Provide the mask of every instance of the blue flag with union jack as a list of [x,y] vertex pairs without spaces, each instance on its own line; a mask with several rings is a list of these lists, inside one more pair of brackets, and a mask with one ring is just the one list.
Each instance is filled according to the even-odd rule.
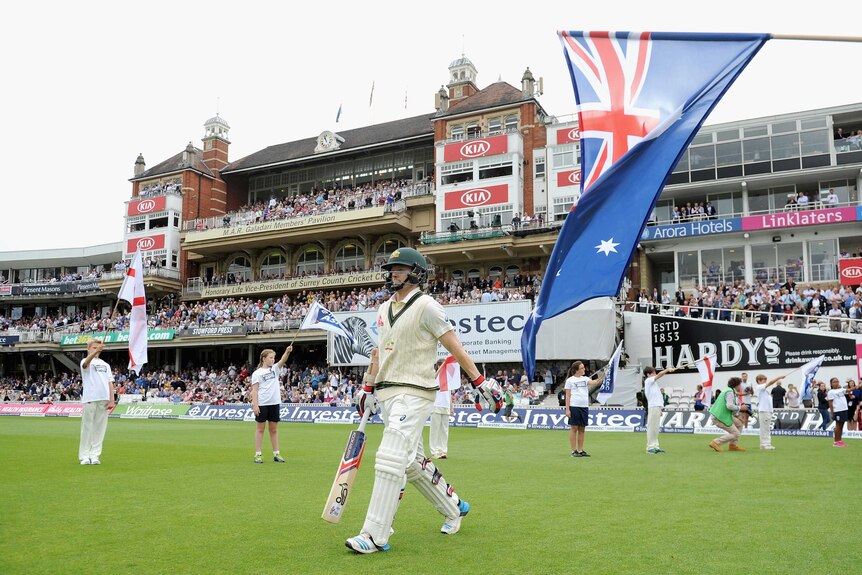
[[543,320],[554,317],[590,299],[617,294],[646,222],[667,178],[711,110],[770,36],[765,34],[698,34],[634,32],[559,32],[577,103],[582,163],[581,196],[576,207],[568,214],[549,260],[536,305],[522,332],[522,359],[531,380],[535,366],[535,337]]

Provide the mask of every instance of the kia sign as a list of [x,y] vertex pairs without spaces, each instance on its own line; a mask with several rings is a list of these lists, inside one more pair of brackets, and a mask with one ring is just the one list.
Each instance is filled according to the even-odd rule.
[[572,143],[580,141],[580,135],[578,127],[559,129],[556,133],[556,141],[557,145]]
[[581,182],[581,170],[568,170],[557,173],[557,186],[560,187],[574,186],[575,185],[580,186]]
[[862,284],[862,257],[858,258],[844,258],[839,260],[840,283],[843,285],[854,286]]
[[444,210],[464,209],[505,203],[509,200],[508,186],[506,183],[501,185],[489,186],[482,188],[474,188],[461,191],[453,191],[445,193]]
[[166,208],[166,196],[158,196],[160,197],[143,199],[129,202],[128,206],[127,215],[130,216],[142,215],[152,213],[164,211]]
[[454,143],[446,145],[444,149],[444,162],[449,162],[507,153],[508,149],[508,135],[500,135],[486,138]]
[[127,240],[127,246],[126,253],[133,254],[139,249],[141,253],[164,249],[165,247],[165,234],[158,234],[160,235],[147,236],[139,238],[132,238]]

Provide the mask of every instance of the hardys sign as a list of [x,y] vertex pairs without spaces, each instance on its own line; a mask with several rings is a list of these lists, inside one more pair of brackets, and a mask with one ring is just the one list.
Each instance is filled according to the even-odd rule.
[[[520,336],[525,322],[531,311],[529,300],[478,304],[452,305],[445,307],[446,313],[464,347],[476,362],[495,362],[520,361]],[[343,336],[329,335],[328,360],[331,365],[369,365],[370,350],[378,345],[377,311],[358,312],[335,312],[335,317],[355,336],[353,345]],[[438,356],[441,360],[449,354],[438,343]]]
[[693,362],[703,356],[715,354],[719,365],[718,371],[728,370],[733,371],[752,369],[793,369],[821,355],[826,355],[823,366],[840,366],[855,365],[856,359],[855,339],[850,338],[810,335],[803,331],[781,330],[722,322],[692,319],[677,317],[651,316],[652,361],[657,370],[676,365],[680,371],[696,372]]

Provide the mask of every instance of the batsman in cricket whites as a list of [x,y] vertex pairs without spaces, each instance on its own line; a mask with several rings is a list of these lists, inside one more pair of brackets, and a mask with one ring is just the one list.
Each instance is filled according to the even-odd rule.
[[392,296],[380,306],[377,321],[379,336],[379,368],[375,377],[366,374],[363,387],[355,398],[359,412],[380,413],[384,424],[384,432],[375,460],[375,478],[370,502],[362,530],[359,534],[346,540],[345,545],[355,552],[365,554],[388,550],[393,520],[407,480],[445,517],[441,532],[448,535],[458,533],[463,517],[471,510],[468,501],[461,499],[431,460],[425,457],[422,441],[422,428],[433,406],[437,389],[434,367],[437,357],[437,341],[455,357],[483,399],[496,414],[502,406],[502,395],[494,381],[486,381],[461,344],[441,305],[421,290],[429,274],[425,258],[414,248],[400,248],[392,253],[382,267],[387,271],[386,286]]

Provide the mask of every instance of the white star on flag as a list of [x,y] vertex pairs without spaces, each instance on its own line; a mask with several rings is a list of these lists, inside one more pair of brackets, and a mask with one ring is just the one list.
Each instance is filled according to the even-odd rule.
[[615,247],[621,244],[613,242],[613,236],[608,240],[601,240],[600,245],[594,246],[597,250],[597,253],[604,253],[607,257],[610,252],[618,253]]

